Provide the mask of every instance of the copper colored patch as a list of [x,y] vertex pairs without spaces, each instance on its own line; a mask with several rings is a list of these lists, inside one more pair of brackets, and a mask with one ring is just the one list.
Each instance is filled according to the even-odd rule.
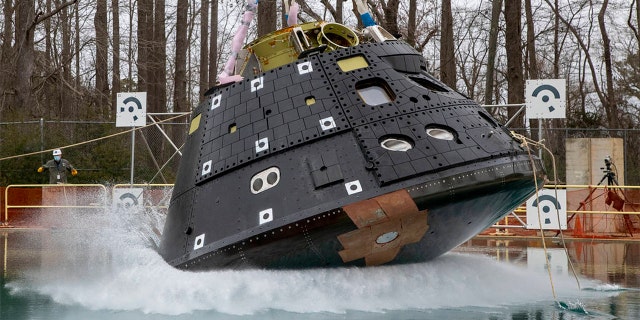
[[375,199],[364,200],[354,204],[348,205],[343,207],[344,210],[354,223],[360,228],[388,220],[387,216],[378,203]]
[[[364,258],[367,266],[384,264],[393,260],[404,245],[417,242],[422,238],[428,229],[427,220],[427,210],[419,211],[415,203],[405,189],[394,192],[346,206],[343,209],[359,229],[337,236],[344,249],[338,252],[344,262],[349,262],[358,259]],[[397,237],[382,243],[376,242],[381,235],[397,233]]]

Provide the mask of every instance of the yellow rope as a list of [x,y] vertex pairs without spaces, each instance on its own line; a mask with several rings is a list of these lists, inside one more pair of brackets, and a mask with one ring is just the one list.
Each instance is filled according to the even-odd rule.
[[[553,154],[541,141],[537,142],[517,133],[512,132],[512,135],[518,140],[522,141],[522,146],[526,148],[531,162],[534,175],[534,181],[536,192],[536,196],[538,195],[539,187],[537,179],[536,171],[531,152],[530,144],[537,147],[541,148],[551,155],[554,179],[555,183],[556,182],[554,190],[556,199],[558,199],[557,174],[555,159]],[[554,298],[557,302],[557,297],[554,286],[550,263],[547,251],[546,241],[542,227],[542,221],[540,211],[540,206],[538,206],[538,221],[540,226],[541,238],[543,246],[549,279],[552,292]],[[561,226],[559,224],[559,230],[560,232],[562,245],[566,255],[572,272],[577,283],[578,289],[581,288],[579,280],[573,264],[569,256]],[[557,220],[560,224],[560,217],[558,208],[556,207]]]
[[45,153],[51,152],[56,149],[65,149],[74,147],[94,142],[111,138],[117,136],[121,135],[146,128],[150,126],[154,126],[157,124],[173,120],[190,114],[188,113],[185,114],[182,114],[160,121],[145,125],[146,126],[137,127],[127,130],[113,134],[77,143],[64,146],[57,147],[45,150],[28,153],[1,158],[0,157],[0,161],[18,158]]
[[[561,225],[559,229],[562,245],[566,255],[573,275],[577,283],[578,289],[582,289],[574,266],[571,259],[569,258],[569,254],[566,245],[563,231]],[[539,146],[544,150],[551,156],[554,178],[554,195],[556,199],[558,199],[558,195],[557,180],[558,182],[557,174],[556,163],[554,154],[543,144],[540,143]],[[556,208],[556,214],[559,223],[560,221],[560,214],[558,208]]]
[[[529,146],[529,142],[533,142],[533,141],[521,135],[512,132],[512,135],[518,139],[522,142],[521,146],[525,147],[528,153],[529,158],[532,165],[533,174],[536,193],[536,197],[537,196],[539,189],[537,178],[536,167],[531,154],[531,149]],[[550,285],[551,289],[554,300],[557,301],[557,297],[554,285],[551,271],[550,262],[548,256],[545,237],[541,227],[541,236],[547,269],[548,277],[549,275]],[[539,225],[542,226],[542,221],[540,211],[540,206],[538,206],[538,219]]]

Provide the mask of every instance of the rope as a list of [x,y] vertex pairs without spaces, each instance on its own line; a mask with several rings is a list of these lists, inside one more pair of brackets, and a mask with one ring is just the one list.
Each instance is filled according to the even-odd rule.
[[[540,189],[538,183],[536,172],[536,168],[534,163],[529,144],[541,148],[551,156],[553,169],[554,181],[558,182],[555,158],[553,154],[543,143],[534,141],[522,135],[512,132],[512,135],[518,140],[522,141],[522,146],[526,148],[531,162],[534,175],[534,182],[537,196]],[[547,271],[554,300],[558,303],[557,297],[552,276],[550,263],[548,255],[545,236],[542,227],[542,222],[540,210],[540,206],[537,206],[538,220],[540,226],[541,236],[547,267]],[[559,227],[562,245],[566,255],[572,272],[577,283],[578,289],[581,289],[580,283],[574,266],[569,256],[561,226]],[[556,206],[557,221],[560,222],[560,217],[558,208]],[[558,198],[557,185],[554,189],[556,199]]]
[[[521,135],[515,133],[511,133],[522,142],[521,146],[525,147],[527,151],[532,166],[536,195],[538,194],[539,188],[537,178],[536,167],[531,153],[531,149],[528,144],[533,141]],[[541,236],[547,269],[551,289],[554,300],[557,302],[557,297],[553,281],[552,273],[551,272],[550,262],[549,260],[544,233],[541,229]],[[542,226],[542,221],[540,213],[540,206],[538,206],[538,215],[539,225]]]
[[155,126],[157,123],[161,123],[173,120],[188,115],[188,114],[182,114],[160,121],[145,125],[146,126],[137,127],[127,130],[113,134],[77,143],[59,147],[55,147],[50,149],[28,153],[22,154],[1,158],[0,157],[0,161],[14,159],[34,155],[51,152],[56,149],[65,149],[74,147],[94,142],[111,138],[117,136],[121,135],[146,128],[151,126]]
[[[540,147],[551,156],[554,177],[554,181],[558,181],[556,165],[555,156],[544,144],[540,144]],[[578,287],[578,289],[582,289],[574,266],[570,258],[568,258],[569,265]],[[567,257],[569,257],[569,254],[566,245],[565,241],[564,234],[561,227],[559,228],[561,240],[563,248]],[[554,190],[554,195],[557,200],[558,196],[557,190],[558,190],[556,183]],[[560,216],[558,208],[556,208],[556,213],[558,221],[560,221]]]

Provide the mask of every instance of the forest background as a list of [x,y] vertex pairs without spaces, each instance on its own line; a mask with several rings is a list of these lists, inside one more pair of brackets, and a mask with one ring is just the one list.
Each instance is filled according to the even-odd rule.
[[[133,143],[125,128],[115,128],[116,95],[120,92],[147,92],[147,113],[188,112],[197,105],[202,93],[213,86],[230,52],[230,43],[246,5],[246,1],[172,0],[1,0],[0,35],[0,185],[20,183],[45,183],[47,178],[34,172],[41,163],[51,158],[50,154],[37,152],[115,134],[112,138],[66,148],[63,154],[81,171],[72,183],[115,183],[129,181],[131,144],[139,145],[135,156],[136,182],[173,183],[178,157],[175,149],[154,125],[139,131]],[[466,1],[444,0],[366,0],[375,20],[389,31],[411,44],[428,59],[430,72],[453,88],[484,105],[522,104],[526,79],[567,79],[567,119],[543,120],[528,119],[515,108],[494,107],[487,109],[503,123],[512,118],[509,126],[538,140],[538,126],[542,126],[544,140],[557,155],[564,154],[564,139],[574,137],[621,137],[625,140],[626,184],[640,184],[640,133],[637,129],[640,121],[640,0],[539,0],[484,0]],[[355,28],[361,25],[351,0],[300,1],[299,21],[322,20],[338,22]],[[257,18],[248,38],[272,32],[284,24],[283,4],[275,0],[260,0]],[[159,126],[180,146],[187,128],[188,116],[176,118]],[[561,158],[558,164],[561,182],[563,162]]]

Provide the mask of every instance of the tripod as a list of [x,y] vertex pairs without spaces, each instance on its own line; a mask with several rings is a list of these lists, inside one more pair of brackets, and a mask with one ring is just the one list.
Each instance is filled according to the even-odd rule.
[[[619,186],[619,184],[615,172],[611,169],[612,163],[610,155],[604,158],[605,168],[600,168],[605,173],[596,186],[600,186],[606,179],[606,186]],[[625,202],[624,198],[613,191],[607,191],[605,202],[608,206],[613,204],[614,209],[619,211],[622,210]],[[590,199],[597,188],[592,188],[587,196],[581,201],[579,206],[576,211],[579,211],[585,208],[588,199]],[[633,237],[633,231],[632,223],[628,214],[624,214],[623,217],[628,233]],[[577,213],[573,213],[567,221],[567,225],[572,220]]]
[[614,172],[611,169],[612,162],[610,156],[606,156],[604,160],[606,168],[599,168],[605,173],[604,175],[598,184],[599,186],[606,178],[607,180],[607,185],[614,185],[618,186],[618,182]]

